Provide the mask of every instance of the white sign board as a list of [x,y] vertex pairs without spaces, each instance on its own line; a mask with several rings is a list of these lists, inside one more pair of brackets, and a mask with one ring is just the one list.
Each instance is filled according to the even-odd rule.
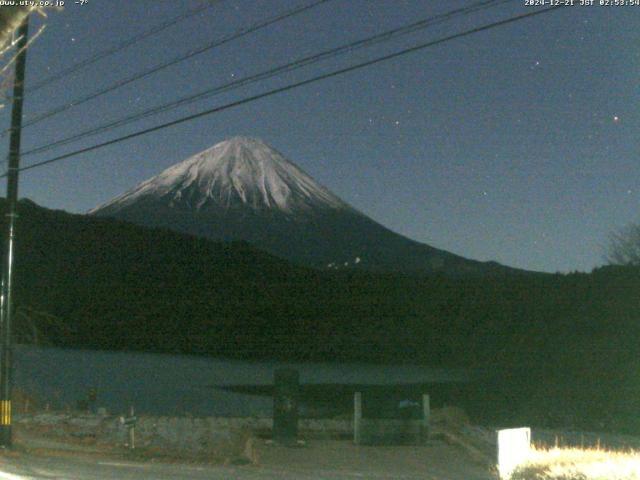
[[513,429],[508,429],[498,430],[498,469],[501,479],[508,479],[517,466],[527,461],[529,457],[530,452],[531,432],[530,428],[517,428]]

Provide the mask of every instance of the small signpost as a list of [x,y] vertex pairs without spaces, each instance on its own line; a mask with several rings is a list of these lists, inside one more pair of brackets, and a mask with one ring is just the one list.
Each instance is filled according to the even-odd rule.
[[97,389],[98,388],[92,387],[88,389],[87,397],[88,411],[95,413],[96,409],[97,399],[98,394]]
[[131,450],[135,449],[135,427],[137,422],[137,418],[135,415],[134,407],[131,405],[129,417],[120,416],[120,420],[121,424],[128,428],[128,435],[129,441],[128,445]]

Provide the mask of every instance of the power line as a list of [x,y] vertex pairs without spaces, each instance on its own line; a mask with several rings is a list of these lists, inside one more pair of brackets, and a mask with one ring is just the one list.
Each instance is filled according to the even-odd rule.
[[223,0],[214,0],[194,9],[189,10],[178,16],[157,25],[144,32],[133,36],[82,61],[76,63],[44,79],[27,89],[27,93],[31,93],[52,84],[65,77],[70,75],[83,68],[107,57],[117,53],[143,40],[159,33],[212,7]]
[[484,0],[471,5],[427,18],[402,27],[389,30],[376,35],[318,53],[272,69],[240,79],[181,98],[141,112],[124,117],[78,133],[51,143],[31,149],[22,153],[23,157],[39,153],[91,136],[152,116],[225,92],[276,76],[282,73],[289,72],[346,53],[350,53],[359,48],[367,47],[417,31],[448,20],[455,17],[490,8],[509,2],[511,0]]
[[36,117],[24,123],[23,128],[29,127],[53,116],[106,94],[131,83],[144,78],[188,59],[234,40],[311,9],[332,0],[316,0],[310,4],[292,9],[284,13],[253,25],[235,33],[209,43],[170,60],[127,78],[119,81],[114,84],[85,96],[76,99],[35,116]]
[[[456,39],[516,22],[528,18],[550,12],[564,7],[562,4],[530,12],[468,30],[409,48],[371,60],[360,63],[331,72],[255,95],[221,106],[213,108],[123,136],[88,147],[77,150],[20,168],[19,171],[23,171],[33,169],[128,140],[173,126],[226,110],[277,94],[357,70],[389,60],[396,58]],[[5,177],[8,173],[3,173],[0,178]]]

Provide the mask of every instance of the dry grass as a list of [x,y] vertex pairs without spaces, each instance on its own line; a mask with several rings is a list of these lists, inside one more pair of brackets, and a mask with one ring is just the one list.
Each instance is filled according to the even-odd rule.
[[511,480],[640,480],[640,451],[619,452],[596,449],[565,448],[543,449],[533,448],[531,452],[530,460],[525,464],[517,468],[511,476]]

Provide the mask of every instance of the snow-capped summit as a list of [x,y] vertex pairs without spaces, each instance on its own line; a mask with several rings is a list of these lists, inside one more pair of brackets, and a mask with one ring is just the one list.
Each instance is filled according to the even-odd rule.
[[222,142],[167,169],[107,203],[92,210],[90,214],[114,217],[145,226],[166,228],[221,241],[245,241],[258,248],[300,264],[325,269],[355,268],[368,270],[414,272],[478,273],[501,271],[505,267],[473,261],[407,238],[391,231],[350,206],[317,182],[278,152],[260,140],[246,137],[235,137]]
[[129,191],[92,211],[115,212],[133,203],[151,198],[162,201],[167,206],[182,209],[205,210],[215,208],[249,207],[255,210],[274,209],[287,213],[313,208],[328,208],[335,209],[350,208],[347,204],[317,183],[312,178],[274,149],[258,139],[239,136],[222,142],[167,169],[158,175],[143,182]]

